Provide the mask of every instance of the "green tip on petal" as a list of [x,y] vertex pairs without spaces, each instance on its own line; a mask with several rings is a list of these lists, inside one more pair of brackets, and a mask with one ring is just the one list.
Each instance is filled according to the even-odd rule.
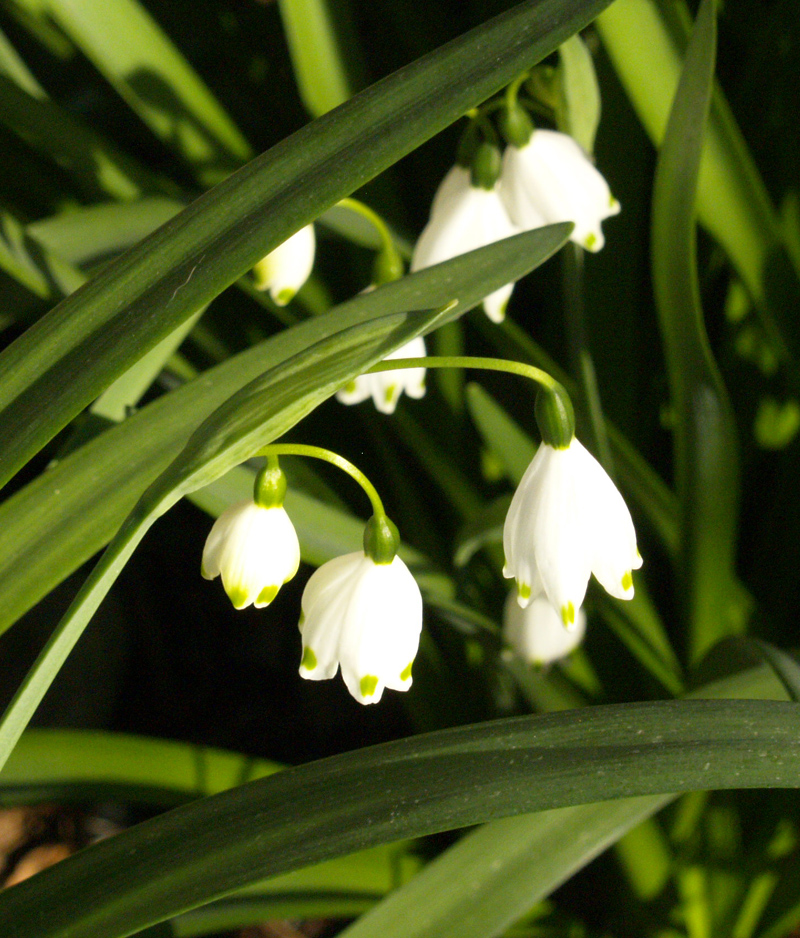
[[569,602],[561,608],[561,615],[564,625],[568,628],[575,623],[575,610],[572,602]]
[[632,571],[626,571],[621,580],[621,583],[623,590],[628,591],[633,588]]
[[374,675],[365,675],[360,682],[360,689],[363,697],[370,697],[374,695],[378,682],[378,677]]
[[270,604],[274,600],[277,595],[279,590],[279,586],[267,586],[261,590],[255,602],[256,607],[262,608]]
[[344,390],[347,394],[351,394],[356,391],[357,387],[355,380],[351,380],[345,385]]
[[285,306],[292,300],[295,295],[295,291],[290,288],[285,288],[273,297],[275,303],[280,306]]
[[301,667],[308,671],[313,671],[317,666],[317,660],[315,655],[311,648],[306,645],[303,649],[303,653],[301,663]]
[[411,679],[413,661],[410,661],[400,675],[400,680],[404,682]]
[[531,595],[531,588],[529,584],[519,583],[518,586],[518,594],[520,599],[525,600],[530,599]]
[[593,233],[589,233],[584,240],[584,245],[588,250],[592,250],[597,243],[597,236]]
[[397,395],[397,391],[398,389],[396,383],[391,385],[387,386],[384,392],[384,399],[386,404],[390,404],[393,403]]
[[251,601],[249,597],[248,592],[240,587],[232,587],[226,590],[227,594],[233,605],[238,611],[248,606]]

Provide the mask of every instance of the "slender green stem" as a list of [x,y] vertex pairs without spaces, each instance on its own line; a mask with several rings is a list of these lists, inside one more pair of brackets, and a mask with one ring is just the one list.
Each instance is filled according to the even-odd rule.
[[505,92],[505,105],[510,111],[516,105],[519,89],[529,76],[529,72],[524,72],[507,86]]
[[569,400],[569,396],[563,386],[545,371],[526,363],[501,359],[476,356],[431,356],[414,358],[392,359],[379,362],[365,373],[372,374],[388,371],[415,368],[470,368],[503,372],[528,378],[547,390],[561,394]]
[[351,197],[347,197],[338,202],[339,206],[360,215],[372,224],[379,236],[385,250],[393,251],[397,251],[390,230],[380,215],[367,205],[360,201]]
[[488,117],[486,108],[474,108],[467,112],[467,117],[471,120],[479,127],[487,141],[494,144],[499,144],[499,139],[494,127]]
[[259,455],[266,456],[268,460],[287,455],[293,455],[319,459],[328,462],[345,472],[359,484],[371,501],[374,516],[385,517],[386,513],[382,502],[375,488],[365,474],[349,461],[335,452],[316,446],[300,444],[272,444],[260,450]]

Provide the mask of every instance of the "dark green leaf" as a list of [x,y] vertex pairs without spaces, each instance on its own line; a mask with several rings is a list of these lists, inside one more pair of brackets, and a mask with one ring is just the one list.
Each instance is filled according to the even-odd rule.
[[689,632],[689,646],[691,661],[696,661],[718,640],[741,627],[735,616],[734,572],[739,488],[736,432],[727,393],[711,353],[703,320],[696,266],[695,233],[695,201],[704,131],[712,90],[715,48],[715,14],[712,0],[701,4],[658,161],[653,196],[652,231],[652,259],[654,290],[664,342],[675,414],[675,449],[676,479],[681,507],[682,546],[681,567]]
[[667,702],[598,707],[458,728],[362,750],[292,769],[180,808],[90,848],[0,895],[0,913],[8,938],[121,938],[261,878],[384,842],[517,814],[606,800],[718,787],[800,787],[800,742],[798,705],[774,702],[725,700]]

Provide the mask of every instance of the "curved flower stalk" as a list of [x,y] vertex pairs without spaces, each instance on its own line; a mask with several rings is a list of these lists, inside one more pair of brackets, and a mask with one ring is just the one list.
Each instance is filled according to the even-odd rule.
[[283,507],[262,508],[250,499],[230,507],[218,517],[209,534],[203,552],[201,571],[206,580],[221,576],[224,588],[236,609],[242,609],[252,604],[257,608],[264,608],[275,598],[281,585],[293,578],[299,566],[300,558],[299,542],[293,525]]
[[515,589],[509,595],[505,604],[503,620],[503,639],[520,658],[533,665],[546,665],[570,654],[583,640],[586,627],[586,617],[582,608],[578,609],[575,619],[570,628],[565,628],[559,614],[544,596],[537,596],[524,609],[519,605]]
[[[473,185],[469,170],[456,164],[445,176],[433,200],[430,219],[416,244],[411,261],[411,271],[417,271],[519,233],[521,229],[512,221],[496,186],[489,188]],[[502,287],[485,298],[483,302],[485,311],[493,322],[502,322],[514,283]]]
[[314,263],[316,242],[313,224],[309,224],[298,231],[255,265],[253,269],[256,289],[269,291],[272,299],[278,306],[284,306],[290,302],[309,277]]
[[603,468],[578,440],[573,437],[566,445],[558,447],[544,442],[540,446],[514,494],[505,522],[503,540],[506,561],[503,574],[517,580],[519,606],[525,608],[531,600],[543,593],[559,613],[565,626],[574,626],[592,572],[609,594],[621,599],[631,599],[634,594],[632,570],[642,566],[632,520],[624,500]]
[[[361,375],[357,377],[336,394],[337,400],[348,405],[360,403],[371,396],[378,411],[388,414],[394,413],[400,397],[403,392],[412,398],[419,399],[423,397],[426,389],[425,384],[426,368],[416,367],[389,372]],[[427,355],[424,339],[418,336],[405,345],[389,354],[385,360],[405,358],[421,358]]]
[[600,222],[620,211],[620,204],[613,196],[604,178],[572,137],[556,131],[535,129],[525,145],[507,147],[504,153],[499,187],[509,215],[516,225],[525,230],[553,223],[571,221],[576,225],[570,239],[593,253],[599,251],[605,244]]

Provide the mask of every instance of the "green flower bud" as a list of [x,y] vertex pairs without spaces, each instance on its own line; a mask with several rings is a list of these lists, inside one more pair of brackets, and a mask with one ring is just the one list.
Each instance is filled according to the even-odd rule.
[[484,141],[479,145],[474,154],[471,165],[471,181],[473,186],[492,191],[500,175],[502,159],[499,148],[495,145]]
[[257,473],[254,484],[254,500],[256,505],[262,508],[281,508],[287,488],[286,476],[280,468],[277,459],[270,459],[264,467]]
[[511,145],[520,148],[524,147],[529,141],[534,130],[534,126],[528,114],[522,106],[515,102],[513,106],[504,108],[499,115],[499,124],[501,133],[506,141]]
[[399,533],[393,522],[385,515],[373,515],[369,520],[365,528],[363,540],[364,553],[376,563],[380,565],[391,564],[399,548],[400,540]]
[[556,449],[567,449],[574,437],[575,424],[574,413],[570,398],[562,386],[557,384],[554,388],[550,389],[542,387],[538,391],[535,404],[535,416],[543,442]]

